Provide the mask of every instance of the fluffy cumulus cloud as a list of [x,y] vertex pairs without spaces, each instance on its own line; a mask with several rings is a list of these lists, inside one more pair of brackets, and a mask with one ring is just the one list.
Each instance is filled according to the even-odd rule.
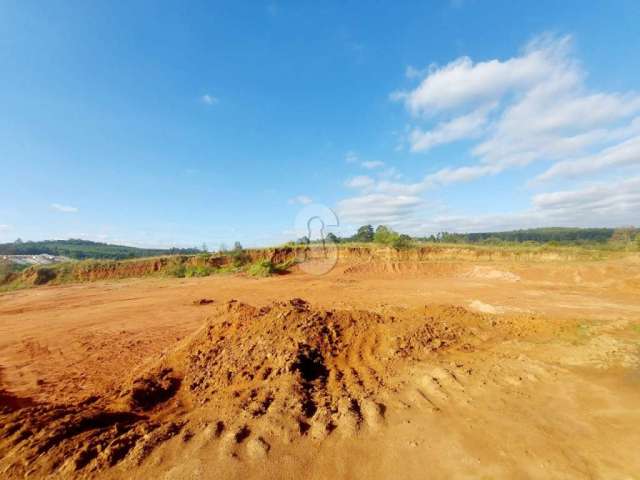
[[[570,162],[561,167],[552,166],[549,172],[540,176],[541,180],[572,173],[570,165],[580,164],[604,157],[601,161],[604,168],[611,162],[640,163],[640,157],[629,158],[640,135],[640,95],[635,93],[601,92],[590,91],[585,84],[586,74],[572,54],[571,38],[542,36],[528,44],[521,55],[504,61],[496,60],[474,63],[466,57],[429,72],[414,90],[395,94],[419,123],[423,117],[445,118],[429,129],[415,125],[408,138],[412,152],[425,152],[439,145],[465,139],[478,139],[469,156],[477,165],[458,167],[460,175],[447,169],[426,177],[423,183],[426,190],[441,178],[457,178],[459,182],[477,178],[474,174],[469,178],[469,169],[482,175],[496,174],[510,168],[521,167],[537,161]],[[617,159],[610,159],[612,148]]]
[[[416,159],[444,145],[462,141],[467,154],[454,159],[455,163],[427,174],[412,182],[386,177],[354,177],[346,183],[350,188],[361,189],[361,196],[344,200],[345,212],[357,211],[363,219],[362,209],[369,205],[374,212],[376,201],[384,202],[386,217],[417,231],[443,229],[486,229],[553,224],[587,224],[638,223],[638,197],[632,190],[639,187],[633,175],[640,170],[640,95],[634,92],[595,91],[587,86],[587,73],[575,55],[571,38],[543,35],[534,39],[512,58],[475,61],[467,57],[458,58],[441,67],[432,66],[425,70],[410,68],[406,73],[416,84],[414,88],[393,93],[392,99],[400,102],[406,110],[410,125],[405,139]],[[527,186],[561,191],[532,194],[529,210],[520,213],[469,217],[457,215],[434,215],[428,221],[415,215],[415,210],[388,207],[409,199],[416,200],[438,187],[473,181],[528,166],[537,171],[526,185],[513,185],[514,189]],[[606,173],[609,184],[598,183]]]
[[522,55],[505,61],[495,60],[475,63],[468,57],[459,58],[441,68],[432,69],[414,90],[406,92],[395,92],[394,97],[404,101],[409,111],[414,115],[430,114],[489,101],[493,101],[514,90],[527,89],[545,81],[554,71],[556,63],[564,57],[569,38],[565,38],[558,41],[548,41],[538,39],[530,44]]
[[57,212],[64,213],[76,213],[80,210],[76,207],[54,203],[52,203],[50,206],[51,209]]

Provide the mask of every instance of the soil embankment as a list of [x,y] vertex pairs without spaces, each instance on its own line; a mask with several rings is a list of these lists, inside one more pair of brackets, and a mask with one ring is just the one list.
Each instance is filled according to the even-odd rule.
[[[561,261],[565,262],[623,256],[639,261],[639,255],[565,248],[551,249],[504,248],[488,247],[441,246],[433,245],[400,250],[376,246],[347,246],[338,248],[336,268],[345,273],[378,273],[439,274],[442,270],[446,275],[457,266],[449,266],[450,262],[533,262],[540,263]],[[239,261],[231,255],[205,255],[157,257],[144,259],[113,261],[84,261],[52,266],[31,267],[20,273],[9,275],[4,281],[5,286],[23,287],[76,282],[119,279],[166,275],[171,277],[177,269],[204,268],[211,272],[224,271]],[[242,254],[242,264],[248,264],[265,259],[275,265],[286,264],[295,269],[296,262],[304,261],[306,255],[304,247],[284,247],[280,248],[245,250]]]

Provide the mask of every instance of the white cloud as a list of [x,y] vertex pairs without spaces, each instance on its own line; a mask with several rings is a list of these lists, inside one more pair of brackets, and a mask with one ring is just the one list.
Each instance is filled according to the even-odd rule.
[[[475,64],[466,57],[452,62],[444,67],[432,69],[415,90],[395,95],[403,99],[410,114],[430,113],[437,118],[449,112],[455,113],[453,120],[441,121],[429,129],[414,125],[407,138],[413,152],[425,152],[437,145],[479,136],[479,142],[472,148],[470,158],[476,162],[459,167],[448,166],[412,184],[380,182],[369,186],[372,190],[417,193],[438,185],[473,180],[486,175],[495,175],[511,168],[525,166],[537,161],[558,162],[537,179],[542,180],[556,176],[578,175],[603,170],[617,166],[637,163],[634,136],[640,135],[640,95],[633,93],[590,92],[585,85],[586,74],[572,54],[570,37],[555,38],[545,34],[529,43],[521,55],[502,61],[496,59]],[[487,117],[487,101],[492,101],[494,121]]]
[[428,207],[420,197],[412,196],[377,194],[368,194],[344,200],[338,204],[338,212],[343,220],[357,224],[378,223],[392,225],[401,232],[423,236],[442,231],[463,232],[494,231],[553,226],[573,226],[582,227],[605,226],[612,227],[640,224],[640,176],[618,181],[588,185],[578,189],[540,194],[533,197],[530,207],[525,210],[499,214],[469,215],[441,212],[437,209]]
[[405,72],[405,76],[409,79],[413,79],[422,77],[426,75],[429,71],[429,69],[420,69],[410,65],[408,67],[407,65]]
[[422,199],[414,196],[375,194],[371,194],[345,199],[340,201],[337,208],[337,212],[341,222],[350,222],[358,224],[383,224],[394,225],[399,221],[409,216],[414,214],[423,203]]
[[209,94],[205,94],[201,96],[201,101],[205,104],[211,106],[219,103],[219,99],[216,97]]
[[352,178],[345,183],[346,186],[350,188],[366,188],[370,186],[374,185],[375,181],[370,177],[365,175],[361,175]]
[[304,195],[299,195],[290,199],[289,200],[289,204],[307,205],[312,203],[313,201],[311,197]]
[[[411,120],[404,140],[413,152],[427,153],[436,146],[463,140],[474,140],[469,152],[459,155],[455,164],[450,164],[415,181],[399,181],[399,174],[354,177],[346,185],[360,190],[359,195],[338,204],[350,215],[362,220],[370,216],[391,221],[409,233],[468,230],[473,231],[556,225],[584,226],[638,224],[640,207],[640,176],[621,181],[622,176],[635,174],[640,166],[640,95],[633,92],[612,92],[589,89],[586,84],[587,74],[573,53],[570,38],[543,35],[528,44],[521,54],[504,60],[494,59],[475,63],[469,58],[460,58],[440,68],[431,67],[427,73],[407,68],[407,76],[425,75],[414,90],[396,93],[392,96],[403,101]],[[538,188],[545,180],[562,179],[566,182],[603,172],[612,182],[572,186],[564,184],[562,191],[541,193],[532,197],[528,210],[504,214],[469,215],[447,212],[424,214],[421,196],[439,186],[472,181],[529,165],[546,162],[545,171],[536,177]],[[413,208],[391,208],[397,198],[412,199]]]
[[565,58],[570,38],[566,37],[556,41],[545,38],[540,38],[528,45],[523,55],[505,61],[491,60],[474,64],[470,58],[462,57],[441,68],[437,68],[430,72],[414,91],[393,93],[393,98],[404,100],[407,107],[413,114],[432,113],[478,102],[494,101],[513,90],[531,87],[539,83],[553,73],[559,60]]
[[591,218],[600,217],[609,221],[613,218],[624,218],[625,222],[637,224],[640,218],[640,177],[635,177],[617,182],[600,183],[578,190],[561,191],[536,195],[533,199],[533,203],[536,209],[545,211],[555,215],[585,216]]
[[488,114],[493,106],[488,106],[476,110],[466,115],[459,116],[447,122],[439,123],[433,130],[424,131],[419,128],[414,128],[411,132],[409,138],[412,152],[425,152],[436,146],[465,138],[476,137],[480,135],[488,120]]
[[367,169],[374,169],[382,167],[386,164],[385,163],[381,161],[365,161],[361,163],[362,167],[366,168]]
[[6,224],[0,224],[0,231],[7,231],[11,229],[11,226]]
[[640,136],[636,136],[619,144],[606,148],[598,153],[574,159],[561,161],[555,164],[535,179],[538,181],[544,181],[556,177],[574,177],[605,170],[609,170],[615,167],[630,165],[640,165]]
[[76,213],[80,210],[77,207],[69,206],[56,203],[52,203],[49,207],[55,211],[63,213]]
[[345,155],[345,161],[348,163],[354,163],[358,161],[359,159],[358,154],[354,151],[349,150]]

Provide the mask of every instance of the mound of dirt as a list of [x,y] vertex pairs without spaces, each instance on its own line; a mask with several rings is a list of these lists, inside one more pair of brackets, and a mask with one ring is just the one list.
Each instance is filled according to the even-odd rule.
[[233,301],[216,307],[215,313],[200,330],[168,352],[142,366],[117,391],[107,392],[100,398],[92,397],[74,405],[34,405],[0,413],[0,474],[7,476],[42,475],[80,471],[92,472],[118,464],[139,464],[158,446],[181,432],[186,442],[198,429],[209,431],[211,436],[226,438],[227,445],[240,444],[248,438],[266,454],[270,439],[293,441],[304,436],[319,441],[336,430],[348,435],[356,433],[363,423],[374,425],[385,420],[385,395],[395,390],[394,375],[409,363],[451,348],[469,349],[474,341],[473,327],[485,323],[485,318],[459,307],[432,307],[381,314],[364,311],[315,310],[302,299],[293,299],[259,308]]

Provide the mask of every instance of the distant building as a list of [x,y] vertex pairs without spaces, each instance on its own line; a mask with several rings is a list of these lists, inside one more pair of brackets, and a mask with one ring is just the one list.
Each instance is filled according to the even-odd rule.
[[6,261],[19,265],[29,266],[34,265],[44,265],[67,262],[71,261],[70,258],[63,256],[58,256],[47,254],[40,254],[36,255],[0,255],[0,259]]

